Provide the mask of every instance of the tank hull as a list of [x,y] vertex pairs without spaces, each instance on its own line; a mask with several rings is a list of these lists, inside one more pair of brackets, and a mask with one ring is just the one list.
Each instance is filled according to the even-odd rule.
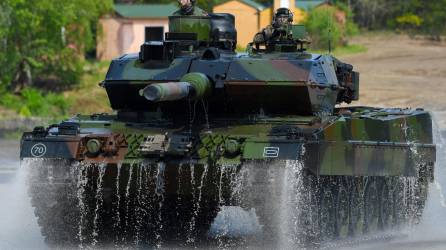
[[[30,169],[30,195],[44,235],[51,245],[113,245],[164,246],[173,245],[195,246],[202,244],[228,244],[234,239],[240,244],[262,242],[275,246],[282,244],[318,245],[327,240],[350,237],[411,223],[416,223],[421,215],[427,195],[428,183],[432,180],[435,160],[435,147],[432,143],[432,126],[429,114],[421,110],[381,109],[358,107],[338,111],[338,115],[322,120],[317,117],[268,117],[258,116],[247,120],[210,117],[198,125],[190,125],[196,130],[186,129],[159,122],[155,124],[122,122],[115,116],[101,115],[76,117],[55,127],[24,134],[21,145],[21,155]],[[244,214],[251,228],[242,228],[233,221],[242,220],[229,212],[235,207],[241,209],[236,214]],[[99,152],[95,152],[89,140],[97,140],[101,146]],[[220,225],[232,225],[231,229]]]

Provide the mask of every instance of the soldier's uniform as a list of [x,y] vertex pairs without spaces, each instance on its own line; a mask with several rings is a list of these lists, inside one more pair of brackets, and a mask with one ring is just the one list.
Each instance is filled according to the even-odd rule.
[[282,33],[281,31],[285,30],[285,26],[292,24],[293,20],[293,15],[291,11],[289,9],[285,8],[281,8],[276,11],[276,12],[274,16],[272,24],[267,26],[255,35],[253,41],[254,44],[263,44],[273,40],[280,37]]
[[253,43],[258,44],[262,44],[272,39],[274,32],[274,27],[271,25],[269,25],[263,29],[254,36]]
[[175,16],[208,16],[209,14],[205,11],[200,8],[195,6],[195,1],[193,0],[191,0],[189,5],[187,5],[181,6],[181,2],[180,5],[180,9],[173,13],[172,15]]

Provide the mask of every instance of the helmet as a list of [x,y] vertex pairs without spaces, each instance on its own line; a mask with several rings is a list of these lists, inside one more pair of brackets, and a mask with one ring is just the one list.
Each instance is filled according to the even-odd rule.
[[[197,0],[189,0],[192,5],[194,5],[196,1]],[[178,0],[178,2],[181,6],[182,4],[182,2],[181,4],[182,0]]]
[[[181,6],[186,6],[181,3],[185,0],[178,0],[178,4]],[[195,0],[189,0],[190,4],[193,5],[195,4]]]
[[292,23],[293,21],[293,13],[287,8],[281,8],[277,9],[275,14],[273,18],[273,25],[276,26],[280,26],[286,23]]

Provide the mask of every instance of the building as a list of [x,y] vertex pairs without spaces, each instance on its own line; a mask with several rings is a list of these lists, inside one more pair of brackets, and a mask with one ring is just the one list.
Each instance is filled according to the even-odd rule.
[[239,47],[245,47],[248,43],[252,42],[254,35],[269,24],[270,24],[275,10],[281,7],[285,7],[291,9],[294,15],[294,22],[299,23],[303,21],[305,17],[305,14],[309,9],[328,4],[328,1],[320,0],[274,0],[273,6],[265,6],[251,0],[230,0],[214,7],[213,12],[216,13],[230,13],[234,15],[236,19],[237,38]]
[[[96,55],[98,60],[110,60],[123,54],[132,53],[136,53],[140,50],[140,45],[149,40],[163,40],[165,32],[168,32],[168,17],[178,9],[177,4],[173,3],[171,4],[115,4],[113,14],[102,17],[99,21],[99,35],[97,41],[97,51]],[[247,44],[251,42],[255,34],[270,23],[274,12],[277,8],[295,6],[292,8],[295,23],[301,22],[305,17],[305,12],[312,8],[321,6],[328,3],[328,1],[318,0],[274,0],[273,6],[265,6],[258,3],[253,0],[230,0],[214,7],[213,12],[218,13],[230,13],[234,15],[236,19],[236,23],[238,46],[244,48]]]
[[163,40],[165,32],[168,32],[168,17],[179,8],[176,4],[138,4],[134,5],[120,4],[115,4],[114,9],[114,14],[105,16],[99,20],[99,35],[97,41],[97,58],[101,60],[109,60],[127,53],[135,53],[139,51],[141,44],[149,40]]
[[237,42],[240,47],[245,47],[247,43],[251,42],[255,34],[263,27],[264,27],[270,23],[272,18],[272,13],[271,8],[269,8],[251,0],[232,0],[216,6],[212,9],[214,13],[229,13],[235,16],[235,24],[237,31]]

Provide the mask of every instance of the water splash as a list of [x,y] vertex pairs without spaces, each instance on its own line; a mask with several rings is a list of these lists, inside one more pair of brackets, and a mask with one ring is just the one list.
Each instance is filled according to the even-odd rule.
[[210,129],[210,124],[209,120],[208,107],[207,103],[203,98],[201,101],[202,105],[205,118],[205,122],[206,128],[209,132]]
[[93,234],[92,232],[93,241],[92,245],[94,246],[98,243],[99,229],[99,223],[100,215],[101,215],[100,211],[103,205],[103,192],[102,194],[103,188],[103,181],[106,169],[106,165],[101,163],[98,167],[99,172],[99,176],[97,180],[96,197],[95,195],[96,201],[96,206],[94,214],[93,227]]
[[131,225],[129,224],[130,202],[131,188],[132,180],[134,169],[134,164],[130,165],[128,169],[129,173],[127,184],[125,190],[125,212],[126,210],[125,217],[125,227],[124,232],[121,238],[121,241],[125,242],[125,237],[126,237],[128,232],[127,231],[130,227]]
[[163,230],[163,222],[162,211],[164,203],[164,197],[165,187],[164,176],[165,168],[166,166],[164,162],[159,162],[158,165],[156,177],[156,185],[155,192],[158,198],[158,229],[156,232],[156,245],[159,249],[160,248],[162,243],[162,239],[161,234]]
[[82,248],[85,240],[84,231],[85,222],[87,213],[87,207],[84,201],[85,199],[85,186],[86,188],[88,182],[87,175],[87,166],[83,164],[82,163],[77,171],[77,191],[78,207],[80,214],[78,229],[78,231],[79,247]]
[[299,237],[300,211],[302,207],[301,199],[303,183],[303,178],[302,174],[303,168],[303,164],[299,161],[286,161],[285,165],[282,187],[280,202],[280,216],[279,221],[280,225],[279,229],[280,235],[279,234],[280,249],[287,249],[299,244]]
[[[409,234],[408,240],[413,241],[434,241],[443,240],[446,236],[446,230],[444,226],[446,223],[446,202],[445,198],[446,194],[444,193],[446,185],[446,141],[434,115],[434,121],[433,125],[434,129],[434,142],[437,148],[437,160],[434,171],[434,181],[430,185],[426,206],[419,225],[413,230]],[[446,246],[445,242],[443,246]]]
[[[193,205],[193,215],[190,220],[189,225],[189,229],[187,233],[187,243],[194,243],[195,241],[194,232],[196,220],[196,210],[197,204],[195,203]],[[195,202],[196,199],[196,195],[195,188],[196,184],[195,175],[195,165],[191,164],[190,169],[190,176],[191,182],[190,180],[191,186],[192,198]]]
[[[122,164],[118,164],[116,170],[117,172],[115,184],[116,191],[115,195],[117,200],[113,219],[114,223],[113,227],[115,231],[118,231],[120,229],[121,219],[120,209],[121,203],[120,184]],[[119,240],[116,236],[115,239],[115,245],[116,247],[119,241]]]
[[144,166],[141,164],[137,166],[136,181],[136,195],[135,220],[134,229],[135,227],[134,244],[139,246],[141,239],[140,240],[141,235],[141,230],[143,226],[143,222],[142,220],[144,207],[143,206],[144,204],[142,200],[143,185],[143,170]]
[[[44,239],[37,224],[37,219],[34,215],[34,210],[31,206],[30,197],[28,196],[27,183],[29,172],[40,161],[32,160],[27,160],[20,163],[15,159],[7,162],[7,165],[0,166],[2,168],[9,168],[15,171],[11,179],[0,184],[0,196],[2,201],[0,208],[0,249],[45,249],[49,248],[44,244]],[[1,150],[8,152],[8,148],[17,148],[14,146],[11,147],[8,142],[8,147]],[[15,154],[8,154],[12,156]]]
[[240,207],[236,206],[222,206],[219,212],[213,222],[209,230],[208,236],[214,238],[238,238],[247,237],[259,234],[262,230],[262,226],[259,221],[259,219],[254,208],[252,208],[249,210],[245,210]]

